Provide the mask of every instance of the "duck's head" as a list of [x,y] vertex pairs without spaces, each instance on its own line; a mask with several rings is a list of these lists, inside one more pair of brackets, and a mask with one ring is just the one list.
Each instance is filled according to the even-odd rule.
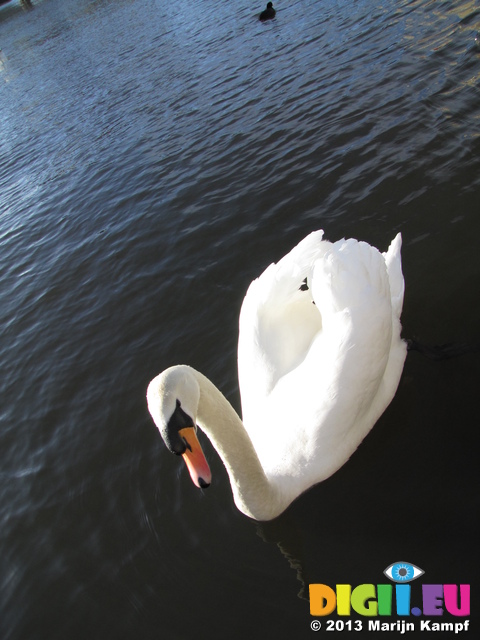
[[165,371],[150,382],[147,392],[147,401],[149,410],[164,442],[170,452],[183,457],[193,482],[198,488],[207,488],[211,482],[211,472],[209,466],[197,437],[197,427],[195,418],[199,399],[199,388],[194,377],[181,375],[173,368]]

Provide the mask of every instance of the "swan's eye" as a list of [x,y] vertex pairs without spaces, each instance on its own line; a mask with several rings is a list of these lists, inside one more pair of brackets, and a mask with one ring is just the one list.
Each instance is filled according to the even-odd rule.
[[408,562],[395,562],[384,570],[384,574],[391,580],[398,583],[406,583],[411,581],[424,574],[424,571],[418,567]]
[[191,427],[195,427],[194,421],[192,419],[181,407],[180,403],[177,399],[176,408],[170,419],[168,424],[179,431],[184,428]]
[[182,409],[179,401],[177,400],[175,409],[168,422],[161,431],[162,436],[167,447],[171,452],[177,455],[183,455],[187,448],[191,448],[189,444],[184,438],[179,435],[179,431],[180,431],[186,428],[194,428],[194,423],[191,417]]

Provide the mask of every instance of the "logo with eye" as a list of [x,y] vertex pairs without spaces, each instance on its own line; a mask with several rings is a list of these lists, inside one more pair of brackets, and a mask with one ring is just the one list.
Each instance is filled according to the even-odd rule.
[[419,577],[424,574],[424,571],[418,567],[408,562],[395,562],[389,566],[384,570],[384,574],[391,580],[397,583],[407,583]]

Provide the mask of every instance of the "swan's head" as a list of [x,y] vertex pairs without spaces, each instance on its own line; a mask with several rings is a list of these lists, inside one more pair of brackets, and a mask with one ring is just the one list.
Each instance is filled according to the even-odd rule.
[[197,411],[200,394],[198,383],[188,370],[180,367],[174,367],[165,371],[151,381],[147,391],[147,401],[149,410],[156,425],[168,449],[174,454],[182,456],[186,464],[194,484],[201,488],[207,488],[211,482],[211,472],[196,434],[197,428],[195,419]]

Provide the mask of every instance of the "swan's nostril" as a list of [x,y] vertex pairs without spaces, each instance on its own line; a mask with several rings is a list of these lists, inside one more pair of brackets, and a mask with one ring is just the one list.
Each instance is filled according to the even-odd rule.
[[201,488],[208,488],[210,485],[210,483],[206,482],[203,478],[199,477],[198,480],[198,482]]

